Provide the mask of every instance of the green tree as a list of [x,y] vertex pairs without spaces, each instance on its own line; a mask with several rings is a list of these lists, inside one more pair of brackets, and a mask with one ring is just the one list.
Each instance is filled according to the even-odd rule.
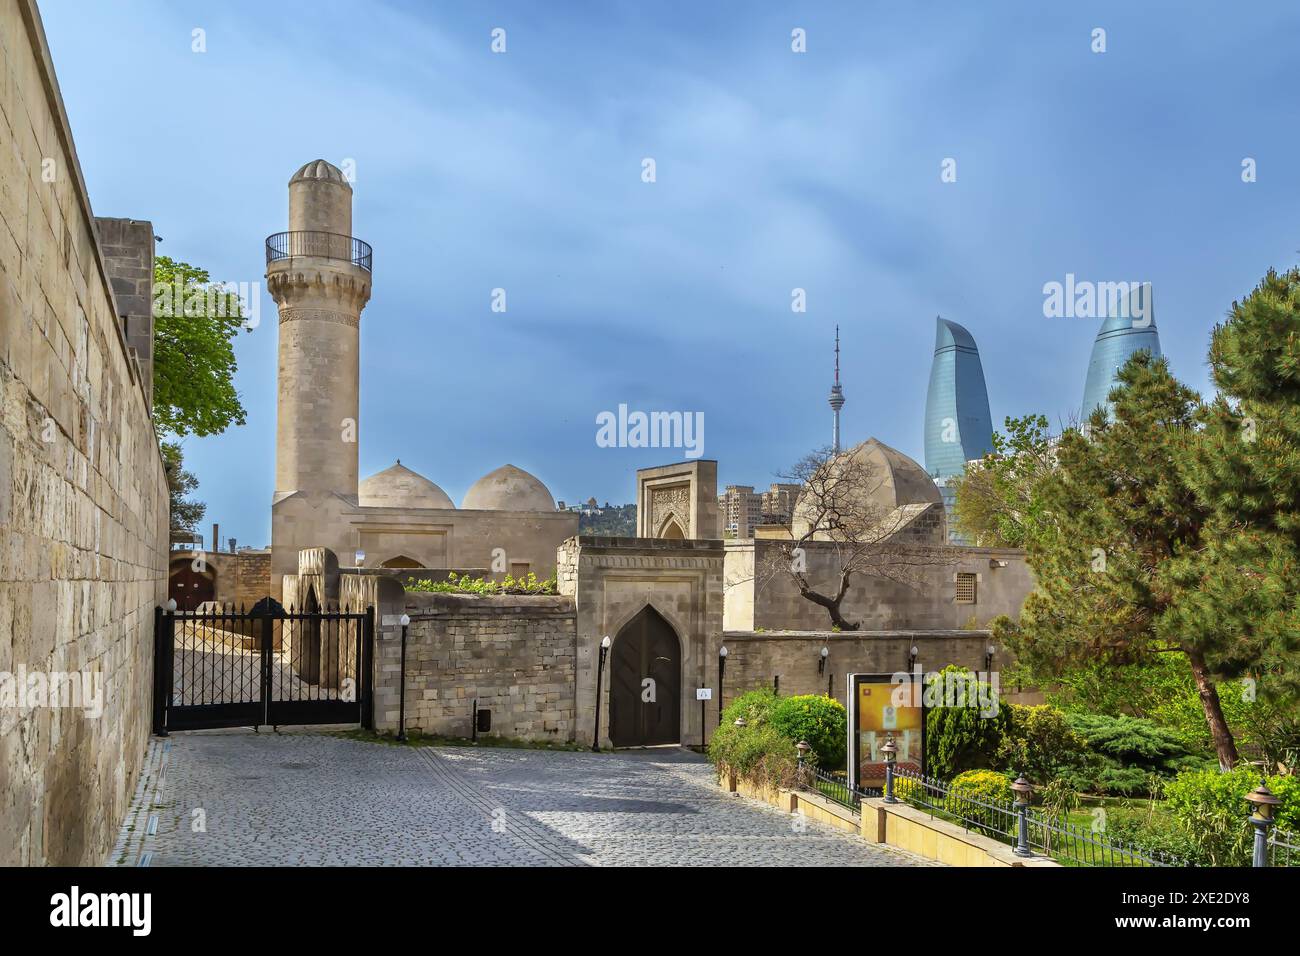
[[198,479],[193,473],[184,469],[182,450],[179,443],[165,441],[160,445],[170,493],[170,527],[174,530],[193,531],[207,512],[205,503],[186,498],[187,495],[198,487]]
[[246,413],[232,382],[236,367],[232,343],[245,321],[238,294],[220,284],[211,283],[207,270],[163,256],[157,256],[154,263],[154,425],[159,434],[203,436],[220,433],[233,424],[245,424]]
[[1037,490],[1043,479],[1052,469],[1052,448],[1046,416],[1028,415],[1023,417],[1005,419],[1005,433],[993,433],[993,450],[978,463],[969,465],[962,475],[950,479],[949,484],[956,493],[955,520],[959,531],[972,542],[982,546],[1024,547],[1030,533],[1042,518]]
[[1118,384],[1109,395],[1114,417],[1095,409],[1085,429],[1066,429],[1055,449],[1055,466],[1039,485],[1037,499],[1046,520],[1027,537],[1028,557],[1037,585],[1025,602],[1018,623],[1001,617],[994,631],[1035,671],[1051,675],[1099,659],[1116,667],[1147,661],[1160,654],[1181,654],[1190,669],[1221,768],[1232,769],[1239,756],[1215,686],[1216,678],[1236,676],[1256,658],[1231,654],[1237,637],[1228,630],[1205,627],[1189,630],[1178,607],[1201,586],[1186,570],[1206,548],[1205,533],[1209,510],[1184,478],[1187,463],[1197,451],[1199,396],[1173,378],[1164,359],[1139,350],[1120,370]]
[[1294,700],[1300,685],[1300,541],[1300,269],[1282,274],[1270,271],[1248,297],[1231,305],[1227,319],[1213,330],[1208,360],[1219,395],[1202,410],[1203,439],[1186,467],[1187,481],[1209,508],[1205,547],[1197,553],[1179,556],[1177,582],[1192,591],[1171,616],[1173,625],[1210,649],[1207,664],[1220,674],[1248,679],[1261,697],[1272,702]]

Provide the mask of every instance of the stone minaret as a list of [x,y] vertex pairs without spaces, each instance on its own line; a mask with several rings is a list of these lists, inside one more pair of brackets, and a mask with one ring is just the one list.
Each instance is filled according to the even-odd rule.
[[289,182],[289,231],[267,239],[267,285],[279,309],[279,354],[275,502],[297,492],[338,494],[355,502],[358,493],[359,317],[371,293],[370,247],[352,237],[352,188],[338,168],[323,160],[315,160],[300,168]]
[[833,438],[832,445],[834,453],[839,453],[841,449],[840,428],[840,412],[846,401],[839,378],[839,333],[836,325],[834,382],[828,401],[833,411]]

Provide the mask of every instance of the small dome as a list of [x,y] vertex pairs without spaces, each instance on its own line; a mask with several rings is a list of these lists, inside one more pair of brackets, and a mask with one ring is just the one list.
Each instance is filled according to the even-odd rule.
[[299,169],[290,180],[290,185],[298,181],[311,180],[321,180],[339,184],[349,188],[350,187],[340,169],[327,161],[322,159],[317,159],[306,164]]
[[366,507],[455,509],[453,502],[441,488],[431,481],[398,463],[365,479],[360,483],[358,491],[359,504]]
[[554,498],[544,484],[534,476],[512,465],[507,464],[487,474],[474,483],[467,492],[461,508],[476,510],[544,511],[556,511]]

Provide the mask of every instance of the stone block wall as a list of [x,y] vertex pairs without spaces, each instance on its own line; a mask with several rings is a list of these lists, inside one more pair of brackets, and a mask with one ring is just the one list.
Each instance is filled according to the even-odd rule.
[[[492,712],[491,735],[534,740],[572,741],[575,735],[574,693],[576,642],[576,622],[573,600],[562,596],[480,596],[408,592],[405,611],[409,618],[406,670],[406,730],[467,737],[471,733],[474,701]],[[400,628],[383,628],[376,639],[375,728],[392,732],[398,725],[400,676]]]
[[147,398],[152,402],[154,323],[152,304],[154,241],[153,226],[151,222],[129,219],[97,217],[95,223],[108,277],[114,293],[130,356],[138,363]]
[[[936,671],[952,664],[983,672],[991,634],[985,630],[966,631],[886,631],[853,633],[825,631],[789,632],[725,632],[722,640],[728,651],[722,694],[724,705],[745,691],[761,687],[772,687],[778,677],[781,696],[828,693],[847,706],[847,675],[851,673],[890,674],[907,670],[911,647],[917,647],[917,664],[923,672]],[[822,647],[829,649],[824,669],[819,673],[818,663]],[[1008,662],[1005,656],[994,655],[994,670]]]
[[128,348],[40,20],[33,0],[0,0],[0,677],[38,672],[90,675],[90,706],[0,706],[0,865],[93,865],[102,863],[115,838],[142,761],[150,726],[153,608],[166,599],[168,503],[165,475],[150,416],[147,385]]

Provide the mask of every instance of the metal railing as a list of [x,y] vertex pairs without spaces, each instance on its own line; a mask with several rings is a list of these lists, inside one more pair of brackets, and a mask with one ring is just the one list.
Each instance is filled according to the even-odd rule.
[[854,811],[860,811],[862,793],[849,787],[846,777],[834,775],[805,765],[803,771],[806,789],[820,794],[833,802]]
[[948,783],[902,768],[892,770],[894,794],[899,800],[929,811],[932,815],[1015,846],[1025,855],[1035,852],[1069,866],[1139,867],[1156,866],[1183,866],[1184,861],[1167,854],[1146,850],[1108,838],[1104,833],[1070,823],[1066,820],[1034,809],[1026,803],[999,800],[956,791]]
[[1293,833],[1275,826],[1271,830],[1268,837],[1269,865],[1275,867],[1287,867],[1300,866],[1300,833]]
[[372,272],[372,248],[368,243],[351,236],[319,231],[292,231],[270,235],[266,241],[266,261],[268,265],[276,261],[297,256],[309,256],[346,261]]

